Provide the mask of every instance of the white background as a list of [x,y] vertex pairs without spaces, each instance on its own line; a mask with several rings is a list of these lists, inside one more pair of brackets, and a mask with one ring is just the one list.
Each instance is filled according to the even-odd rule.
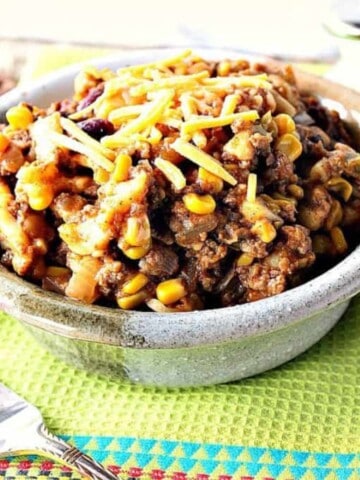
[[33,38],[69,42],[80,42],[98,45],[137,46],[192,45],[225,46],[241,50],[277,55],[285,55],[290,58],[325,59],[336,52],[335,41],[325,33],[321,23],[325,16],[330,0],[167,0],[131,0],[127,1],[115,0],[0,0],[1,9],[0,20],[0,38]]

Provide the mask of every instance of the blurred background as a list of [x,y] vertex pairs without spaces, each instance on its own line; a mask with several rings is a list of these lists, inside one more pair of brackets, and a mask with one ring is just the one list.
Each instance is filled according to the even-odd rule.
[[241,0],[202,1],[198,0],[182,0],[178,2],[166,2],[162,0],[139,0],[135,1],[103,0],[95,2],[79,0],[33,0],[29,2],[13,0],[3,5],[0,20],[0,70],[2,74],[2,89],[7,88],[22,75],[26,77],[26,73],[38,59],[44,48],[54,45],[53,55],[60,54],[62,50],[70,47],[93,51],[95,56],[105,50],[116,51],[126,48],[162,46],[206,46],[229,47],[245,53],[258,53],[297,62],[324,63],[331,66],[337,65],[349,48],[360,45],[360,40],[347,40],[349,44],[344,50],[339,33],[344,26],[343,21],[358,34],[360,25],[360,0],[343,0],[336,2],[329,0],[257,0],[253,2]]

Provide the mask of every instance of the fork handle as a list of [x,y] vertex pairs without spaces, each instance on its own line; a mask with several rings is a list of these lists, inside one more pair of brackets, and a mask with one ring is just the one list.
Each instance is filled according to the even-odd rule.
[[94,480],[119,480],[118,477],[107,470],[97,462],[83,453],[75,447],[72,447],[62,440],[50,433],[43,424],[39,426],[37,433],[39,442],[38,450],[57,459],[66,464],[73,467],[82,474]]

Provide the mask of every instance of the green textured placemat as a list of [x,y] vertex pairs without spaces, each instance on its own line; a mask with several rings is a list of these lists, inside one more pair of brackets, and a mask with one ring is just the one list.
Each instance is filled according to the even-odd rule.
[[357,299],[335,329],[308,352],[282,367],[259,376],[236,383],[211,387],[173,390],[145,387],[114,381],[68,367],[38,346],[16,321],[5,315],[0,316],[0,380],[24,396],[40,408],[50,429],[57,433],[68,434],[127,436],[146,438],[161,438],[222,444],[245,445],[327,452],[360,452],[360,299]]

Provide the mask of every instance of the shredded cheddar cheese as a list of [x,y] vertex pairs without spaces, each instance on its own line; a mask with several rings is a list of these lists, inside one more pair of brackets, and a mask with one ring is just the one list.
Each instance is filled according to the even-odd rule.
[[109,172],[113,170],[114,166],[112,162],[107,158],[92,148],[84,144],[65,135],[52,131],[48,134],[50,139],[56,146],[65,148],[82,154],[89,158],[89,168],[100,167]]
[[180,190],[186,186],[186,178],[178,167],[170,162],[160,157],[155,159],[154,163],[157,168],[168,178],[168,180],[172,182],[176,189]]
[[250,110],[244,112],[216,117],[199,117],[191,119],[183,123],[182,128],[182,133],[186,135],[195,131],[202,129],[218,127],[228,125],[232,123],[237,120],[246,121],[256,121],[259,117],[257,110]]
[[135,133],[139,133],[147,127],[155,124],[160,119],[163,112],[170,103],[174,95],[174,91],[170,89],[171,90],[165,90],[159,93],[156,99],[145,107],[139,117],[130,122],[113,135],[107,136],[102,139],[103,145],[113,148],[117,146],[117,140]]
[[118,75],[128,72],[135,73],[139,73],[147,69],[154,68],[162,68],[166,67],[171,66],[178,63],[191,55],[192,51],[190,49],[186,49],[177,55],[173,57],[166,59],[148,63],[144,64],[140,64],[121,68],[117,71]]
[[172,148],[186,158],[192,161],[199,166],[202,167],[232,185],[236,185],[237,182],[235,178],[226,171],[217,160],[216,160],[210,155],[193,145],[179,138],[172,144]]
[[102,155],[107,158],[113,160],[115,156],[114,152],[104,147],[100,142],[96,141],[69,119],[62,117],[60,120],[60,124],[66,132],[72,135],[72,137],[79,141],[91,149]]

